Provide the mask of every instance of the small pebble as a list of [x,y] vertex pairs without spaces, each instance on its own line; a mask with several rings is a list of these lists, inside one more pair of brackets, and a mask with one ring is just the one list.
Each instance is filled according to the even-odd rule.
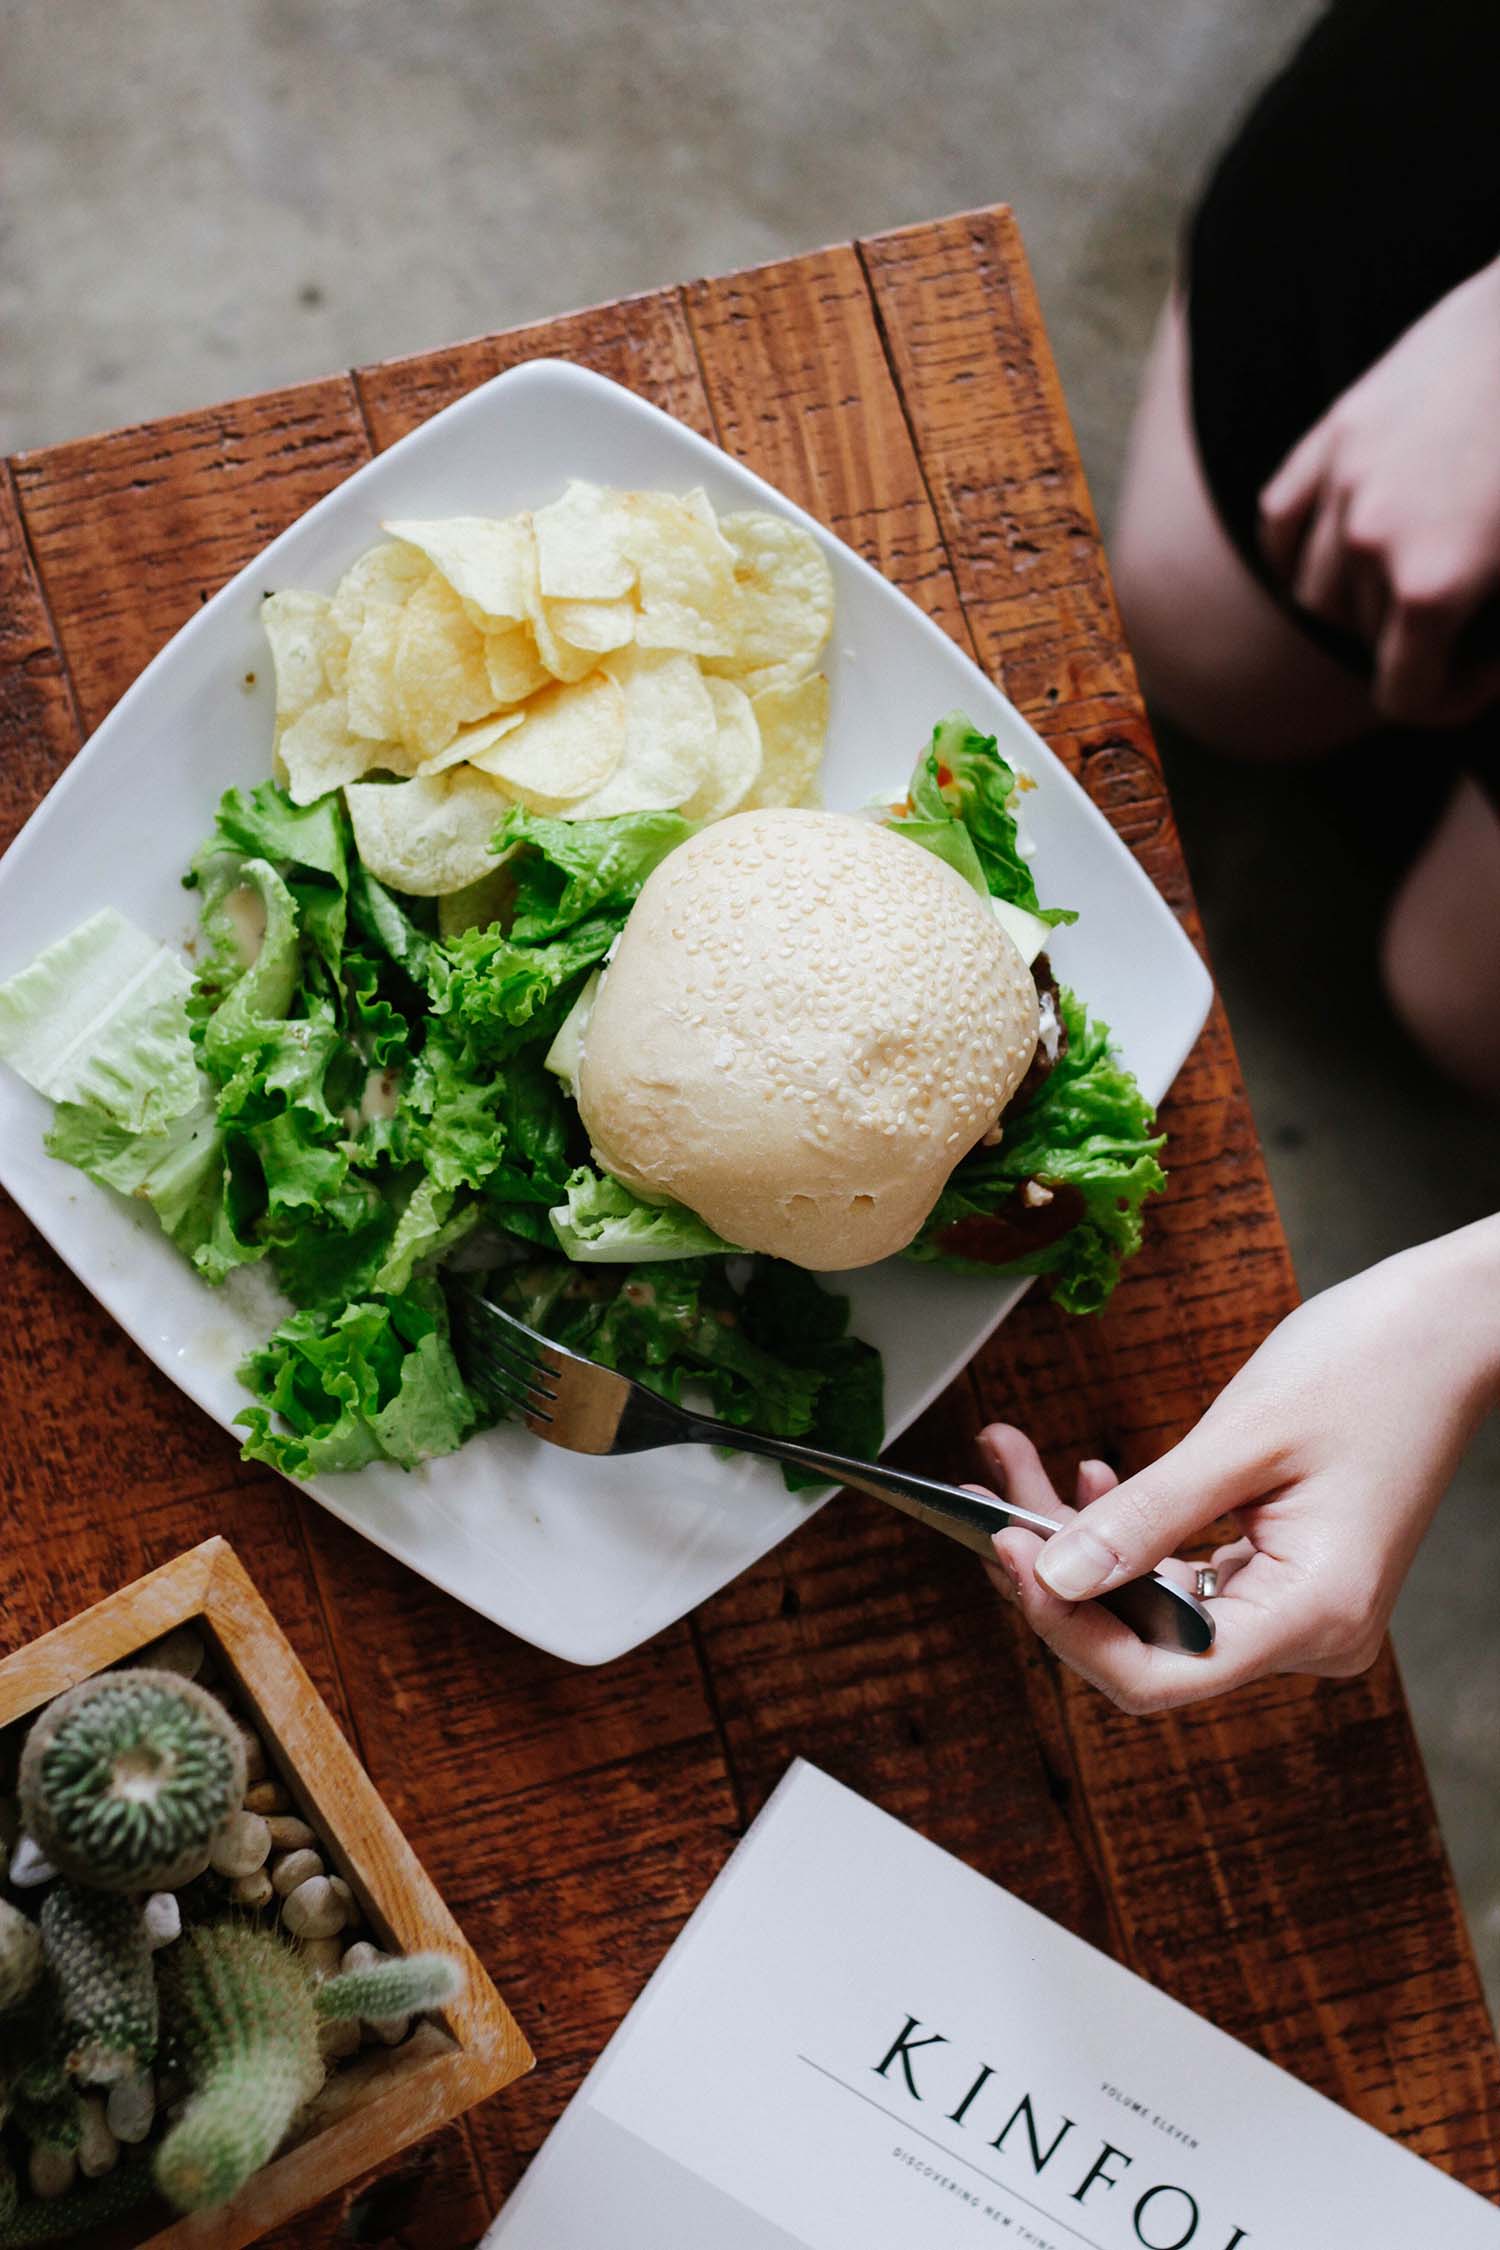
[[304,1848],[287,1852],[273,1859],[269,1869],[272,1886],[279,1896],[286,1897],[303,1883],[325,1873],[324,1861],[316,1851]]
[[28,1834],[21,1833],[10,1860],[9,1879],[12,1885],[18,1888],[36,1887],[55,1878],[57,1871]]
[[339,1965],[342,1972],[360,1970],[377,1965],[388,1959],[388,1955],[370,1941],[358,1939],[344,1950]]
[[286,1898],[282,1910],[283,1923],[289,1935],[300,1938],[333,1937],[347,1925],[347,1905],[334,1888],[337,1879],[318,1875],[303,1883]]
[[315,1980],[320,1981],[338,1972],[340,1965],[341,1939],[336,1936],[304,1940],[300,1948],[300,1957]]
[[321,2022],[318,2026],[317,2041],[320,2054],[326,2059],[341,2059],[357,2052],[361,2044],[361,2027],[356,2019],[336,2019]]
[[271,1877],[266,1868],[262,1867],[230,1883],[230,1896],[234,1903],[249,1909],[261,1909],[270,1903],[275,1895]]
[[149,1946],[154,1951],[176,1940],[181,1934],[181,1911],[177,1896],[172,1891],[158,1891],[147,1897],[143,1911],[143,1919]]
[[81,2136],[77,2154],[79,2168],[87,2178],[99,2178],[112,2170],[118,2158],[119,2144],[108,2123],[104,2100],[95,2094],[83,2097],[80,2106]]
[[316,1844],[317,1838],[313,1829],[304,1821],[293,1815],[283,1814],[268,1816],[267,1823],[273,1849],[279,1851],[290,1851],[309,1848]]
[[329,1877],[331,1888],[344,1907],[346,1916],[346,1926],[354,1924],[358,1919],[358,1910],[352,1889],[345,1880],[337,1876]]
[[247,1810],[260,1815],[289,1812],[290,1804],[287,1794],[279,1782],[267,1778],[247,1788],[243,1802]]
[[139,1662],[150,1668],[170,1671],[190,1680],[197,1678],[203,1666],[206,1651],[202,1635],[189,1626],[182,1626],[170,1633],[153,1647],[142,1652]]
[[245,1810],[231,1816],[213,1838],[210,1851],[210,1864],[221,1875],[232,1877],[248,1876],[264,1865],[271,1847],[270,1834],[265,1820],[255,1810]]
[[30,2150],[28,2162],[28,2177],[33,2192],[37,2197],[49,2200],[63,2196],[74,2184],[77,2167],[74,2152],[46,2144],[36,2144]]
[[119,2141],[136,2145],[145,2140],[151,2128],[155,2111],[155,2091],[152,2073],[145,2071],[134,2077],[120,2081],[111,2088],[106,2103],[105,2115],[108,2126]]
[[241,1731],[246,1757],[247,1788],[264,1781],[268,1772],[267,1757],[262,1739],[252,1730],[242,1726]]

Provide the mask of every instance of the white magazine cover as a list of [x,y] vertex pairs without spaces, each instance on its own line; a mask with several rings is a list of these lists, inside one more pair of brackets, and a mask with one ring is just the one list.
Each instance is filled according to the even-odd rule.
[[485,2241],[502,2250],[1029,2250],[1500,2250],[1500,2212],[806,1763],[790,1769],[565,2114]]

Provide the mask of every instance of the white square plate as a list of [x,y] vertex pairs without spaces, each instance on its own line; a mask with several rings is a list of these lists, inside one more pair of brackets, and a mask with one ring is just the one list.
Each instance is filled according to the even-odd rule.
[[[1051,948],[1058,971],[1110,1025],[1149,1098],[1162,1097],[1202,1026],[1211,980],[1173,916],[1103,816],[1003,697],[937,626],[855,554],[716,448],[621,387],[563,362],[536,361],[499,376],[434,417],[327,496],[191,619],[120,700],[0,863],[0,979],[11,975],[95,908],[110,903],[160,939],[181,943],[193,926],[179,878],[210,826],[221,791],[267,775],[272,726],[270,664],[257,617],[263,593],[284,586],[328,589],[391,517],[506,513],[551,499],[571,476],[628,487],[705,488],[718,509],[770,507],[818,534],[835,574],[837,613],[827,663],[834,689],[823,789],[830,806],[851,808],[903,784],[936,719],[960,707],[1038,780],[1025,814],[1042,899],[1084,910]],[[553,1450],[510,1428],[489,1433],[416,1473],[379,1465],[306,1487],[332,1513],[467,1604],[530,1641],[577,1663],[603,1662],[646,1640],[758,1559],[820,1503],[788,1495],[765,1465],[686,1450],[598,1462]],[[227,1428],[246,1401],[233,1369],[279,1317],[273,1290],[257,1268],[212,1295],[142,1213],[42,1152],[50,1105],[0,1068],[0,1180],[96,1297],[186,1393]],[[855,1330],[884,1352],[890,1435],[894,1438],[958,1374],[1025,1288],[892,1262],[847,1278]]]

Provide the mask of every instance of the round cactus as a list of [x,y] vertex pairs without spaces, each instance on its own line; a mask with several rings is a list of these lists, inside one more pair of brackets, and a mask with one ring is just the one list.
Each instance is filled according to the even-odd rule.
[[184,2065],[194,2091],[158,2149],[154,2171],[160,2191],[180,2210],[191,2211],[221,2205],[273,2155],[297,2115],[324,2080],[310,1976],[293,1952],[275,1935],[247,1924],[230,1923],[193,1928],[164,1958],[164,1999],[173,2057]]
[[42,1974],[42,1944],[37,1924],[9,1902],[0,1899],[0,2014],[6,2013],[30,1997]]
[[158,2006],[151,1946],[143,1913],[135,1901],[58,1882],[43,1899],[40,1918],[41,1939],[56,1994],[61,2048],[70,2077],[89,2083],[110,2084],[135,2073],[154,2058],[158,2031]]
[[209,1693],[174,1673],[144,1668],[99,1675],[64,1693],[33,1723],[20,1761],[19,1790],[25,1830],[60,1872],[91,1888],[122,1893],[176,1888],[203,1872],[214,1832],[240,1804],[245,1785],[245,1753],[240,1730]]
[[377,1962],[341,1973],[318,1984],[315,1994],[316,2013],[323,2021],[356,2019],[380,2022],[425,2010],[453,1997],[462,1980],[456,1965],[445,1955],[420,1954]]

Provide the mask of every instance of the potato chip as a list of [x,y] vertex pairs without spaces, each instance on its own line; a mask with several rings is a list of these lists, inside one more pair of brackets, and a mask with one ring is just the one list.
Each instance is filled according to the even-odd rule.
[[805,804],[817,780],[828,724],[829,688],[826,678],[818,673],[791,686],[770,688],[751,698],[761,737],[762,765],[759,780],[739,809],[758,809],[768,806]]
[[739,682],[752,697],[769,688],[790,687],[813,670],[831,632],[834,602],[832,570],[813,534],[785,518],[760,511],[725,516],[721,529],[734,554],[735,597],[732,612],[732,644],[728,653],[708,657],[705,668]]
[[330,599],[291,589],[270,595],[262,602],[261,615],[274,667],[277,735],[339,683],[329,673],[348,643],[333,618]]
[[475,766],[505,783],[523,801],[550,805],[572,801],[602,789],[621,764],[627,741],[627,700],[619,683],[600,670],[577,684],[557,684],[533,696],[519,715],[519,729],[489,746],[468,752]]
[[412,591],[430,575],[430,566],[423,555],[396,541],[386,540],[367,551],[343,575],[331,600],[331,616],[338,628],[351,642],[373,609],[381,607],[400,608]]
[[521,709],[513,709],[461,730],[446,748],[423,759],[413,769],[420,775],[431,775],[443,772],[460,763],[477,759],[481,753],[491,750],[509,734],[523,725],[525,714]]
[[536,513],[533,518],[537,548],[539,588],[546,600],[610,601],[629,594],[636,581],[636,568],[629,549],[630,520],[622,503],[627,497],[580,480],[572,480],[561,497]]
[[493,706],[483,636],[471,623],[457,594],[444,577],[434,572],[411,595],[402,611],[394,664],[395,707],[400,739],[427,756],[447,746],[462,724],[488,715]]
[[535,574],[535,543],[530,518],[523,513],[504,518],[457,517],[432,521],[394,520],[383,528],[425,556],[462,602],[479,612],[483,630],[519,623],[526,618],[529,593]]
[[555,637],[573,649],[598,655],[610,653],[630,643],[635,637],[637,614],[633,601],[627,596],[609,602],[544,598],[544,606],[549,624]]
[[400,731],[395,684],[395,660],[403,610],[399,605],[373,601],[365,610],[364,619],[349,644],[344,681],[350,731],[375,741],[394,740]]
[[296,804],[308,804],[330,790],[358,777],[381,760],[382,747],[350,732],[344,696],[330,691],[306,707],[281,733],[275,748],[289,793]]
[[709,676],[704,682],[716,712],[717,738],[711,763],[696,791],[680,808],[686,818],[701,822],[716,820],[737,809],[757,783],[763,762],[758,722],[749,699],[734,683]]
[[731,619],[735,598],[734,553],[713,523],[677,495],[634,492],[620,496],[630,518],[630,552],[638,571],[639,618],[635,637],[641,647],[671,649],[706,657],[730,655],[736,642]]
[[497,706],[519,703],[549,682],[551,677],[538,655],[534,639],[528,627],[523,624],[485,635],[485,658],[491,694]]
[[574,801],[552,801],[545,807],[568,819],[600,818],[628,812],[676,808],[694,793],[708,769],[717,743],[716,711],[696,661],[680,653],[629,648],[606,659],[603,669],[624,693],[625,739],[620,764],[602,787]]
[[375,878],[402,892],[418,896],[441,896],[461,889],[493,871],[497,863],[489,843],[515,801],[500,783],[465,764],[445,773],[389,783],[354,782],[345,793],[359,856]]

